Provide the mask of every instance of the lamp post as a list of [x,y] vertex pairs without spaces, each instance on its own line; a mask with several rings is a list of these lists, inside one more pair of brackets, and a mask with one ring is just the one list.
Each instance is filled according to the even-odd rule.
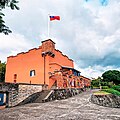
[[103,78],[104,77],[99,77],[99,83],[100,91],[102,89],[101,82],[101,81]]

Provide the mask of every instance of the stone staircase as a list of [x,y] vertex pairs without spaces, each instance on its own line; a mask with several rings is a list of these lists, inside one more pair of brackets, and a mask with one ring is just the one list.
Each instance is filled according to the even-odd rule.
[[48,100],[48,99],[53,92],[53,90],[45,90],[41,92],[39,96],[34,102],[34,103],[47,102]]
[[18,104],[16,105],[23,105],[29,103],[39,103],[46,102],[50,101],[55,100],[65,99],[76,95],[81,93],[82,91],[82,89],[56,89],[52,90],[43,90],[40,92],[35,93],[31,95]]
[[73,96],[77,95],[84,91],[83,89],[76,89],[72,88],[74,89],[71,88],[69,89],[56,89],[43,91],[39,97],[33,102],[37,103],[42,102],[46,102],[54,100],[57,100],[66,99]]
[[16,105],[23,105],[29,103],[36,103],[47,102],[49,100],[49,96],[53,93],[53,90],[43,90],[43,91],[35,93],[31,95],[18,104]]

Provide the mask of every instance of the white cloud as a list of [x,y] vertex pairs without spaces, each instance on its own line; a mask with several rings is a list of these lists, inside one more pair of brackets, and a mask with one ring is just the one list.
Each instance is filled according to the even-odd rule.
[[97,78],[98,76],[101,77],[104,72],[110,70],[120,70],[120,67],[112,66],[106,66],[104,67],[99,65],[89,66],[85,68],[79,68],[75,62],[75,68],[79,70],[81,73],[81,75],[85,76],[89,78]]
[[32,46],[32,44],[28,41],[30,40],[28,40],[22,35],[13,33],[13,34],[6,35],[2,34],[0,34],[0,60],[2,60],[2,62],[5,62],[8,56],[13,55],[15,55],[20,52],[25,51],[31,48]]
[[[34,44],[34,47],[39,46],[41,41],[47,38],[47,26],[48,14],[50,13],[53,15],[60,15],[62,21],[55,21],[51,22],[50,27],[50,36],[56,43],[56,47],[62,51],[63,53],[67,55],[74,60],[78,67],[78,69],[85,71],[86,75],[96,76],[106,69],[110,69],[114,68],[116,69],[120,67],[119,61],[120,59],[120,45],[119,47],[120,41],[120,11],[119,13],[120,7],[120,0],[109,0],[108,6],[101,6],[99,0],[90,0],[89,2],[85,2],[85,0],[46,0],[42,1],[38,0],[20,0],[20,11],[6,11],[6,18],[5,16],[6,23],[13,31],[16,37],[10,36],[0,39],[0,50],[2,49],[3,53],[7,55],[11,53],[12,54],[11,50],[14,51],[23,51],[31,45],[31,43]],[[2,39],[9,42],[1,42]],[[21,44],[21,38],[25,44]],[[18,33],[18,35],[15,34],[14,31]],[[16,39],[18,39],[18,43],[16,43]]]

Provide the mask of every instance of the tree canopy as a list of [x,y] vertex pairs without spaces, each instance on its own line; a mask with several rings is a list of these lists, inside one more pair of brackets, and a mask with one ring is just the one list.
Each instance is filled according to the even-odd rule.
[[120,84],[120,71],[116,70],[111,70],[107,71],[102,74],[103,80],[103,81],[108,82],[112,82],[117,85],[118,84]]
[[6,65],[5,63],[0,63],[0,82],[4,82],[5,81],[5,77]]
[[16,9],[19,10],[19,8],[16,4],[19,2],[15,0],[0,0],[0,33],[4,33],[6,35],[12,32],[9,28],[9,26],[8,28],[5,24],[5,20],[4,22],[3,17],[6,15],[1,11],[7,7],[11,8],[12,10]]

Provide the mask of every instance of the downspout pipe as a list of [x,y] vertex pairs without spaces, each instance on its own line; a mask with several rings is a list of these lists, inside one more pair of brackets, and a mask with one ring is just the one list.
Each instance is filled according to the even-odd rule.
[[46,75],[45,77],[46,67],[45,69],[46,65],[46,58],[45,60],[46,54],[44,54],[44,86],[46,83]]

